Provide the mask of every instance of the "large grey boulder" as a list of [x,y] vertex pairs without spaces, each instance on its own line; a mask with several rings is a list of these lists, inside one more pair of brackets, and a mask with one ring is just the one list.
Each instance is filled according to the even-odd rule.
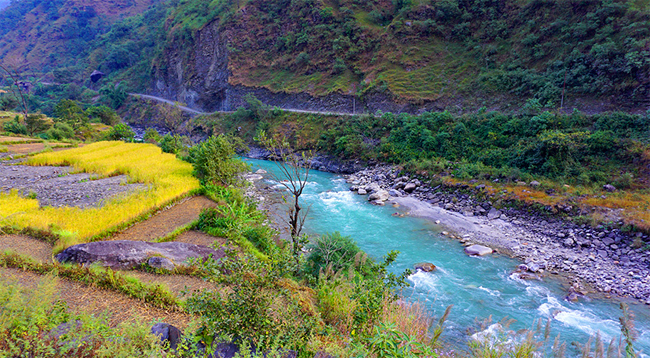
[[501,212],[498,210],[494,208],[491,208],[487,215],[487,217],[489,220],[493,220],[498,218],[501,216]]
[[491,254],[493,253],[493,249],[490,248],[485,246],[474,244],[476,245],[472,245],[465,248],[465,253],[471,256],[482,256],[486,255]]
[[223,250],[216,251],[210,247],[178,242],[167,242],[157,243],[137,241],[114,240],[116,241],[102,241],[76,245],[70,247],[55,256],[59,262],[72,262],[80,264],[91,264],[95,263],[116,269],[132,269],[148,262],[150,258],[155,256],[167,258],[176,265],[187,265],[190,258],[207,259],[210,255],[215,259],[219,259],[225,256]]
[[404,186],[404,191],[408,193],[410,193],[414,191],[417,187],[418,186],[414,183],[409,183]]
[[92,82],[94,83],[98,81],[103,77],[106,75],[102,72],[98,70],[96,70],[92,72],[90,76]]
[[174,263],[169,259],[165,257],[153,256],[155,257],[151,257],[148,261],[148,265],[153,268],[156,269],[164,270],[168,271],[172,271],[176,268],[175,267]]
[[156,323],[151,329],[151,333],[156,336],[160,339],[161,344],[165,345],[169,349],[176,350],[181,340],[182,332],[176,327],[166,323]]
[[387,201],[390,196],[387,190],[380,189],[370,195],[369,194],[368,200],[371,201]]

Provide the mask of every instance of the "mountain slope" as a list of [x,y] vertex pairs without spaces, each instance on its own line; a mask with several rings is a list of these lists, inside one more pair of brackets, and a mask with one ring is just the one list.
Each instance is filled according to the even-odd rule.
[[[623,108],[632,111],[644,111],[650,104],[650,16],[648,0],[367,0],[174,0],[157,2],[152,0],[117,0],[99,3],[76,0],[51,1],[60,17],[41,22],[46,6],[38,0],[24,0],[38,5],[24,14],[15,30],[5,31],[0,46],[4,58],[20,55],[63,81],[62,68],[85,76],[98,67],[114,81],[128,81],[133,89],[146,91],[208,110],[232,109],[242,103],[243,95],[252,91],[270,104],[327,109],[403,110],[434,109],[472,110],[485,106],[508,111],[515,110],[532,97],[548,108],[577,108],[591,112]],[[13,4],[0,18],[19,7]],[[80,82],[86,77],[66,76]]]

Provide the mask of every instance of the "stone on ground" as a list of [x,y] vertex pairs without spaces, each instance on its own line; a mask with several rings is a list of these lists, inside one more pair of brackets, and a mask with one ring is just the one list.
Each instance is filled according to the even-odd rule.
[[493,249],[490,248],[485,246],[474,244],[476,245],[472,245],[465,248],[465,253],[472,256],[482,256],[486,255],[491,254],[493,253]]
[[118,241],[102,241],[76,245],[68,248],[56,255],[56,259],[61,262],[72,262],[80,264],[89,264],[98,263],[104,266],[119,269],[132,269],[147,262],[154,256],[165,257],[176,265],[187,265],[190,258],[207,259],[210,255],[215,259],[219,259],[225,256],[223,250],[216,251],[209,247],[177,242],[150,243],[152,242],[116,240]]

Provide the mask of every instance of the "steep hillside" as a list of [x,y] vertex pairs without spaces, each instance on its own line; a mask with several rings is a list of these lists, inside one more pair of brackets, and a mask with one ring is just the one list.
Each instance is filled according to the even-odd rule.
[[[202,33],[208,28],[219,33],[228,50],[229,85],[233,86],[262,87],[273,92],[290,93],[307,93],[313,96],[325,96],[334,93],[353,95],[372,102],[390,101],[432,108],[496,106],[502,108],[504,103],[535,97],[550,108],[560,107],[564,88],[567,104],[598,111],[608,109],[610,105],[642,108],[650,104],[650,43],[647,38],[650,27],[647,1],[433,1],[273,0],[249,0],[224,7],[223,2],[204,3],[185,1],[175,9],[168,21],[168,52],[189,41],[197,51],[204,48]],[[218,14],[220,21],[216,24],[213,17],[201,14]],[[195,67],[184,67],[186,75]],[[191,58],[191,51],[185,51],[186,58]]]
[[14,2],[0,14],[0,34],[3,38],[0,42],[0,56],[4,62],[16,67],[29,68],[30,74],[38,75],[51,72],[56,81],[65,83],[83,77],[75,71],[91,73],[93,69],[89,67],[81,67],[82,62],[89,65],[93,62],[89,49],[97,46],[98,37],[107,32],[117,20],[127,18],[142,12],[158,0],[113,0],[103,1],[81,0],[23,0]]
[[650,106],[650,9],[649,0],[528,0],[508,1],[486,0],[183,0],[118,0],[98,3],[79,0],[25,0],[8,8],[0,17],[14,21],[2,21],[0,47],[4,59],[19,57],[33,64],[39,73],[50,73],[58,83],[87,81],[87,75],[97,68],[108,74],[108,81],[127,81],[132,90],[149,92],[207,110],[233,109],[242,104],[244,95],[251,92],[269,104],[286,107],[342,111],[408,111],[449,109],[460,113],[484,107],[516,112],[527,99],[536,98],[545,108],[576,108],[589,112],[623,109],[642,112]]

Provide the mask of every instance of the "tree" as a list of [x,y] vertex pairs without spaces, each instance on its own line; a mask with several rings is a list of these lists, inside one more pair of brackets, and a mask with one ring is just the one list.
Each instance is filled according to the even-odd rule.
[[101,88],[99,92],[103,95],[102,101],[106,102],[110,104],[112,108],[116,109],[120,107],[126,100],[129,94],[121,83],[114,85],[111,83]]
[[299,262],[301,250],[306,241],[302,236],[302,232],[309,209],[307,207],[304,211],[300,203],[300,198],[308,181],[313,155],[310,151],[297,154],[291,148],[286,138],[277,137],[273,138],[268,137],[264,131],[260,131],[255,140],[262,144],[265,148],[271,152],[271,158],[276,164],[280,170],[280,174],[275,179],[288,190],[292,197],[292,201],[289,209],[289,213],[287,222],[290,228],[294,259]]
[[66,99],[59,102],[55,107],[54,112],[56,117],[58,121],[63,122],[67,124],[76,130],[88,124],[89,121],[87,116],[76,101]]
[[109,133],[108,136],[109,139],[113,140],[132,141],[135,135],[135,134],[131,127],[124,123],[117,123]]
[[233,138],[220,135],[218,136],[212,136],[205,141],[191,148],[189,155],[189,160],[194,166],[195,175],[204,183],[215,184],[226,186],[236,184],[239,180],[238,175],[248,169],[247,165],[236,157],[236,150],[244,144],[237,141]]
[[11,82],[10,85],[11,90],[16,102],[20,104],[24,120],[27,121],[28,108],[28,104],[27,99],[22,87],[19,77],[20,77],[17,66],[12,66],[0,64],[0,68],[8,75]]
[[180,127],[183,123],[184,119],[182,110],[179,107],[182,103],[176,102],[172,105],[164,103],[157,106],[160,116],[162,124],[168,129],[172,132],[177,132]]
[[111,108],[105,105],[95,106],[88,108],[85,112],[88,117],[95,119],[99,119],[101,123],[111,126],[118,124],[121,120],[120,116]]
[[41,114],[30,114],[26,116],[25,122],[25,126],[27,130],[28,135],[32,136],[36,133],[43,132],[47,130],[51,127],[51,122],[44,118],[45,116]]

